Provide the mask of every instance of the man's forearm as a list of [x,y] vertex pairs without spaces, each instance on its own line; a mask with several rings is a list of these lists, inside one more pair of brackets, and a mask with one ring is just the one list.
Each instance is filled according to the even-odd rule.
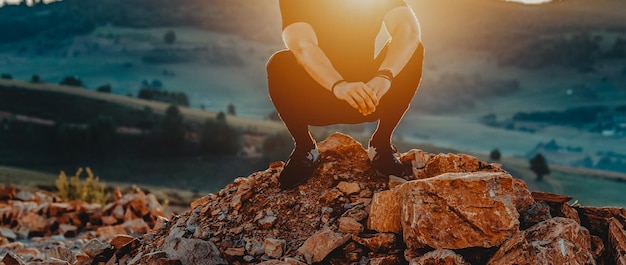
[[325,88],[332,91],[332,86],[338,81],[343,80],[343,78],[334,68],[331,62],[322,50],[316,45],[311,43],[309,44],[304,44],[292,49],[292,51],[298,61],[312,78]]
[[397,76],[402,70],[408,62],[419,45],[420,41],[420,32],[419,23],[412,10],[408,7],[398,7],[398,8],[391,10],[386,16],[384,21],[385,25],[391,36],[391,42],[389,45],[387,53],[379,69],[383,70],[384,69],[390,70],[393,74],[393,76]]
[[396,30],[388,47],[387,53],[379,69],[389,69],[393,74],[393,76],[397,76],[408,62],[417,48],[420,42],[419,33],[408,27],[403,27]]

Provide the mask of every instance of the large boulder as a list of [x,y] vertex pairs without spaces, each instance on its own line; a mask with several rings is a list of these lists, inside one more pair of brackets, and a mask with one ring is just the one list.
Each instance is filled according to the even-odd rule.
[[344,244],[351,238],[350,234],[337,233],[328,228],[325,228],[308,238],[304,243],[297,251],[301,255],[313,262],[320,262],[325,259],[328,254],[337,248]]
[[557,217],[558,218],[549,219],[515,235],[504,243],[488,263],[488,265],[529,264],[596,264],[592,254],[591,239],[589,231],[585,228],[581,226],[575,221],[567,218]]
[[499,245],[519,230],[519,215],[513,203],[511,192],[513,183],[510,174],[498,172],[476,172],[474,173],[449,173],[433,178],[408,182],[398,187],[396,191],[399,195],[402,205],[401,218],[404,240],[408,248],[421,248],[425,246],[448,249],[460,249],[474,247],[481,247],[488,248]]
[[398,234],[401,234],[402,230],[401,217],[401,204],[398,192],[395,190],[382,191],[374,194],[371,206],[370,214],[367,223],[368,228],[380,232],[390,232]]
[[227,264],[220,256],[221,254],[219,250],[213,242],[199,239],[185,238],[178,237],[174,235],[169,235],[161,247],[169,258],[177,259],[181,261],[183,265],[190,264],[205,264],[209,265],[222,264]]

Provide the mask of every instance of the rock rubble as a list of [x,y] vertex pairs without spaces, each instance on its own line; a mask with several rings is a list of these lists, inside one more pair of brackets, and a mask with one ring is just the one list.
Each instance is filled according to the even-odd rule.
[[[319,144],[322,162],[305,185],[287,191],[279,190],[277,178],[285,163],[272,163],[268,169],[234,181],[219,192],[205,196],[191,203],[191,211],[166,218],[152,212],[149,199],[129,200],[102,208],[98,223],[90,224],[91,218],[75,231],[77,238],[90,239],[79,246],[80,254],[71,246],[58,247],[44,256],[30,254],[20,248],[14,240],[24,235],[24,227],[40,231],[30,210],[26,211],[11,225],[3,224],[0,233],[5,242],[4,264],[36,264],[44,260],[52,264],[124,264],[427,264],[626,264],[626,209],[617,208],[571,207],[567,196],[529,191],[525,183],[512,177],[497,165],[484,162],[464,154],[430,154],[416,149],[398,156],[403,163],[412,169],[413,175],[406,177],[380,176],[368,164],[367,153],[360,144],[346,135],[335,134]],[[73,222],[58,222],[48,235],[69,234],[73,230],[59,225]],[[0,197],[12,199],[17,194],[0,190]],[[147,228],[129,217],[142,215]],[[83,231],[90,225],[95,234],[85,238]],[[144,234],[140,237],[124,235],[110,236],[118,232],[125,234]],[[62,215],[67,212],[60,207],[54,210]],[[47,220],[49,215],[36,215]],[[123,226],[132,220],[132,225]]]

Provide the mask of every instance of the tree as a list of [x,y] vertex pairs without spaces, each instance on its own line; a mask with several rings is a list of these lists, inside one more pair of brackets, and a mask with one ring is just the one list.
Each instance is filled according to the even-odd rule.
[[492,150],[490,154],[490,159],[494,161],[499,161],[501,158],[501,153],[499,149],[497,148],[493,150]]
[[234,155],[240,150],[241,140],[241,135],[235,128],[227,124],[225,119],[217,119],[215,120],[207,120],[203,126],[201,133],[201,147],[203,152],[211,154],[222,155]]
[[544,175],[548,175],[550,174],[550,170],[546,161],[546,160],[542,154],[538,153],[529,161],[530,163],[530,167],[535,173],[537,177],[536,180],[538,181],[542,181]]
[[227,113],[230,115],[234,115],[232,116],[236,115],[236,111],[235,107],[231,102],[227,107]]
[[99,92],[106,93],[110,93],[112,92],[112,88],[110,84],[107,84],[103,85],[97,88],[98,93]]
[[62,85],[79,87],[83,87],[83,83],[81,79],[79,77],[73,76],[67,76],[59,83]]
[[166,32],[163,37],[163,40],[166,44],[171,45],[176,41],[176,35],[174,31],[172,30],[170,30]]
[[115,142],[117,134],[116,129],[117,127],[114,118],[107,116],[99,115],[95,120],[90,123],[88,127],[89,135],[90,139],[89,140],[96,148],[103,149],[110,148]]
[[224,112],[219,112],[216,117],[216,120],[219,122],[226,123],[226,116]]
[[182,145],[184,141],[185,134],[185,130],[183,122],[183,116],[177,106],[171,104],[166,110],[165,117],[161,125],[161,135],[160,139],[163,148],[168,149],[173,151],[177,151]]
[[264,141],[262,145],[262,150],[264,159],[268,162],[276,161],[280,160],[287,159],[289,155],[293,148],[294,143],[292,138],[289,134],[285,132],[281,132],[267,137]]
[[31,78],[31,83],[41,83],[42,81],[39,75],[33,75]]

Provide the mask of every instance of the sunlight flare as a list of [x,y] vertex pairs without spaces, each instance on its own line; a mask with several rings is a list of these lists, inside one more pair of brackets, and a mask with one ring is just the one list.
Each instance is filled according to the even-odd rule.
[[548,3],[552,1],[553,0],[505,0],[508,2],[514,2],[523,4],[528,5],[535,5]]

